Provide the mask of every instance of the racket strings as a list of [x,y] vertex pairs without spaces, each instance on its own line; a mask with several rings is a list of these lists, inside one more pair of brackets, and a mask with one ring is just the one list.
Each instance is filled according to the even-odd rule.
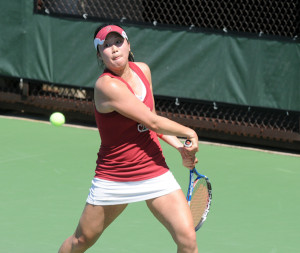
[[206,217],[207,211],[209,207],[209,193],[206,181],[205,179],[200,179],[195,182],[195,187],[192,195],[192,199],[190,205],[191,210],[194,221],[194,226],[196,227],[199,223],[204,221]]

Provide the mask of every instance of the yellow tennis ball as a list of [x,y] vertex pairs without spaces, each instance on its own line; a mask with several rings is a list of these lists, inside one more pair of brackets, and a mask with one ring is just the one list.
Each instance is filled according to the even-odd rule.
[[58,112],[54,112],[56,113],[51,114],[50,119],[51,124],[55,126],[60,126],[64,124],[65,122],[65,117],[62,113]]

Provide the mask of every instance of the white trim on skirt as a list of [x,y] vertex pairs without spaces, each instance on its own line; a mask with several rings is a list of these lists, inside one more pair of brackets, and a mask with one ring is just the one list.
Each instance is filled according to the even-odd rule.
[[92,185],[88,196],[86,202],[93,205],[115,205],[120,204],[131,203],[151,199],[165,195],[170,193],[181,188],[176,180],[173,175],[172,172],[168,171],[162,175],[155,178],[150,179],[141,181],[127,182],[117,182],[95,178],[92,181]]

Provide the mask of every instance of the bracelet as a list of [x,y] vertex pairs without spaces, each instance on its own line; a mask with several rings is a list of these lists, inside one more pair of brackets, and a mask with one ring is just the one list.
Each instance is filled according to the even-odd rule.
[[157,132],[157,136],[161,139],[163,136],[163,134],[158,134]]

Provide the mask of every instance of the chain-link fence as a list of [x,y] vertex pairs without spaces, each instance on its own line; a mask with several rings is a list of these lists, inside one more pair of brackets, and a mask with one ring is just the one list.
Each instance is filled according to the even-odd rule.
[[297,40],[300,34],[300,1],[298,0],[205,0],[123,0],[67,0],[63,1],[57,0],[36,0],[35,5],[35,9],[39,14],[56,15],[71,15],[74,17],[89,19],[96,19],[106,21],[114,21],[128,23],[137,23],[145,25],[164,25],[173,26],[191,29],[211,29],[215,31],[256,34],[260,36],[264,35],[277,36]]
[[[144,25],[164,25],[180,27],[184,29],[208,29],[219,30],[223,32],[230,31],[245,33],[262,34],[292,39],[298,42],[299,30],[299,0],[247,0],[243,1],[231,0],[204,0],[200,1],[184,0],[165,1],[151,0],[147,1],[137,0],[112,0],[108,1],[96,0],[35,0],[35,11],[41,14],[52,15],[69,15],[75,17],[105,21],[136,23]],[[218,140],[267,146],[272,147],[300,151],[300,112],[291,112],[279,110],[218,103],[214,102],[186,100],[179,98],[163,97],[155,96],[157,113],[195,129],[199,135],[200,139],[207,138],[211,140]],[[65,114],[68,122],[77,122],[95,125],[93,101],[93,89],[68,86],[1,77],[0,82],[0,104],[1,112],[34,113],[41,115],[48,116],[54,111],[60,111]]]
[[[292,150],[300,151],[300,112],[291,112],[279,110],[235,105],[203,101],[196,101],[177,98],[155,96],[156,111],[160,115],[194,128],[199,135],[200,139],[218,140],[267,146]],[[14,111],[18,113],[36,113],[40,115],[48,116],[54,111],[60,111],[65,114],[68,122],[75,122],[86,123],[90,125],[95,125],[93,101],[93,89],[89,88],[83,89],[76,87],[27,82],[16,79],[0,78],[0,109],[5,110]]]

